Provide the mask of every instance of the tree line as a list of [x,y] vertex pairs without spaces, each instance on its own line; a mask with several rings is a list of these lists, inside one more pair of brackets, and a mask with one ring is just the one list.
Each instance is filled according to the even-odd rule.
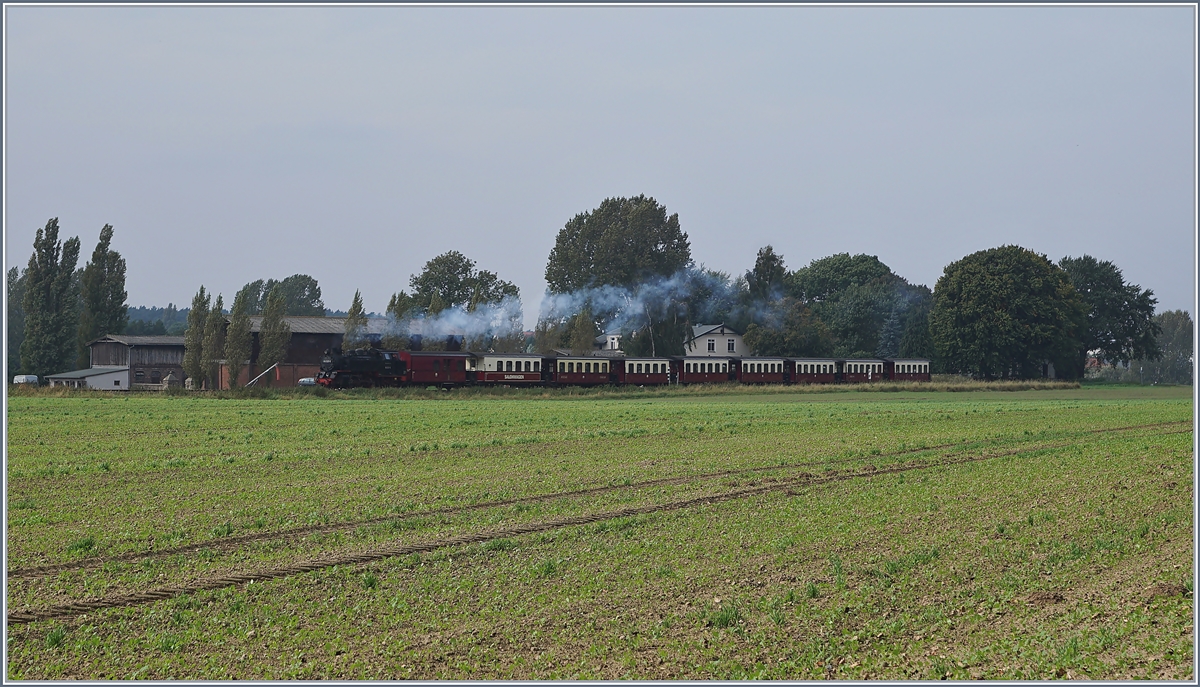
[[[598,336],[617,331],[628,355],[682,355],[694,325],[723,323],[742,333],[753,355],[774,356],[928,358],[937,372],[964,373],[987,379],[1040,377],[1051,365],[1059,377],[1081,377],[1091,363],[1127,381],[1135,368],[1145,381],[1191,383],[1191,317],[1184,310],[1156,314],[1154,292],[1126,282],[1116,264],[1086,255],[1058,261],[1015,245],[976,252],[948,265],[933,288],[908,282],[873,255],[843,253],[820,258],[792,271],[770,244],[759,250],[753,267],[736,276],[695,264],[680,220],[652,197],[611,198],[569,220],[559,232],[546,264],[547,294],[532,336],[524,335],[519,288],[455,250],[434,257],[388,300],[382,347],[438,349],[449,345],[439,332],[464,332],[463,348],[507,352],[591,351]],[[110,246],[113,227],[105,225],[89,265],[78,270],[79,239],[58,240],[57,218],[38,233],[27,270],[8,270],[9,369],[42,375],[87,364],[86,342],[106,333],[184,333],[186,376],[211,388],[217,383],[218,361],[227,360],[234,380],[251,354],[250,316],[263,315],[259,370],[284,361],[289,337],[285,316],[323,316],[327,313],[317,281],[307,275],[247,282],[234,296],[227,327],[223,298],[200,288],[188,309],[163,308],[157,322],[131,326],[124,290],[125,262]],[[369,345],[368,318],[357,290],[345,316],[344,349]],[[417,320],[422,321],[423,341],[412,333]]]

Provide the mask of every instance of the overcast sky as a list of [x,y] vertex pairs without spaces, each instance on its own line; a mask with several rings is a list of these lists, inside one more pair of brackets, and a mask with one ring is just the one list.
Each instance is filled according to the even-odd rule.
[[1057,259],[1087,253],[1119,264],[1127,280],[1155,290],[1161,309],[1192,309],[1194,264],[1193,11],[1190,7],[825,8],[817,7],[506,7],[16,7],[6,5],[5,233],[7,265],[26,265],[36,230],[58,216],[63,236],[81,236],[85,263],[105,222],[115,226],[114,246],[127,258],[130,305],[187,305],[201,283],[227,300],[247,281],[306,273],[319,280],[327,307],[345,310],[359,288],[369,310],[380,311],[429,258],[454,248],[520,287],[529,326],[537,316],[547,255],[566,220],[609,197],[648,194],[679,215],[696,262],[737,275],[752,266],[758,248],[771,243],[792,269],[837,252],[873,254],[910,281],[933,286],[947,264],[977,250],[1015,243]]

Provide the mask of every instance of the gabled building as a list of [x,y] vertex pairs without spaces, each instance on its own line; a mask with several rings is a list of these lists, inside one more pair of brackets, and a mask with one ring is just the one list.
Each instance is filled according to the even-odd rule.
[[[178,383],[183,379],[184,336],[138,336],[107,334],[88,343],[91,369],[106,369],[124,368],[127,382],[119,386],[106,381],[105,388],[130,390],[158,388],[164,381]],[[139,385],[155,385],[143,387]]]
[[692,337],[685,342],[684,348],[686,357],[744,357],[749,355],[749,351],[744,342],[741,334],[723,324],[697,325],[692,327]]

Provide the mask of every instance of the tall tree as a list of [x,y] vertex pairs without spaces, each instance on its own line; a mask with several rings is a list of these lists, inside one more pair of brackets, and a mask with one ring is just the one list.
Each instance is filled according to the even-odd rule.
[[761,303],[768,303],[782,298],[784,282],[787,272],[782,256],[776,253],[772,246],[768,245],[758,251],[754,268],[746,273],[745,277],[749,294],[753,301]]
[[789,295],[808,304],[818,318],[827,324],[835,342],[833,355],[849,357],[870,357],[884,351],[893,352],[898,344],[895,340],[883,341],[885,327],[891,319],[909,323],[908,310],[930,296],[927,287],[909,284],[875,256],[843,253],[812,261],[808,266],[789,274],[786,280],[786,289]]
[[[258,358],[259,371],[265,371],[273,365],[285,362],[291,335],[290,327],[284,317],[286,304],[283,289],[277,284],[268,295],[261,322],[259,337],[260,343],[260,352]],[[267,375],[265,378],[269,386],[271,375]]]
[[[316,280],[309,275],[301,274],[294,274],[279,282],[285,301],[285,314],[291,316],[325,316],[325,310],[320,288]],[[265,292],[269,293],[270,287]]]
[[76,236],[61,243],[58,238],[59,229],[57,218],[53,218],[35,235],[34,250],[25,273],[26,288],[22,305],[25,317],[24,336],[20,350],[22,368],[27,373],[42,376],[67,370],[74,361],[78,321],[78,284],[75,272],[81,243]]
[[205,287],[201,285],[200,289],[193,297],[188,315],[187,326],[185,333],[185,349],[183,365],[185,376],[192,381],[192,386],[196,391],[202,387],[205,376],[203,358],[203,350],[206,321],[209,313],[210,297],[205,291]]
[[25,276],[20,272],[19,268],[14,266],[8,270],[6,283],[7,291],[7,366],[6,375],[9,381],[21,370],[20,350],[24,335],[24,313],[23,304],[26,280]]
[[205,319],[202,353],[202,365],[204,372],[204,380],[209,390],[220,390],[219,369],[219,362],[224,354],[226,321],[224,317],[222,296],[219,294],[213,303],[212,308]]
[[1119,268],[1110,261],[1100,261],[1088,254],[1078,258],[1064,257],[1058,265],[1067,273],[1087,312],[1087,325],[1080,338],[1080,347],[1076,359],[1076,375],[1081,376],[1088,357],[1094,352],[1099,359],[1110,364],[1127,363],[1133,359],[1154,359],[1158,354],[1156,339],[1158,327],[1154,320],[1156,300],[1151,289],[1142,290],[1137,284],[1126,284]]
[[356,290],[344,327],[344,334],[341,348],[345,351],[367,346],[369,342],[367,335],[367,320],[360,292]]
[[494,273],[484,270],[476,270],[474,262],[458,251],[449,251],[428,260],[421,272],[410,277],[410,286],[413,290],[412,298],[414,307],[430,314],[435,314],[449,308],[471,311],[486,303],[498,303],[509,297],[519,298],[519,290],[514,284],[500,279]]
[[1187,311],[1175,310],[1161,313],[1155,316],[1154,322],[1158,329],[1157,346],[1160,354],[1157,359],[1132,361],[1130,366],[1139,368],[1140,376],[1145,382],[1189,385],[1193,383],[1194,362],[1193,349],[1193,341],[1194,329],[1192,319]]
[[387,331],[381,341],[381,347],[390,350],[406,350],[410,347],[411,335],[410,326],[416,306],[414,299],[402,290],[392,295],[385,311],[388,319]]
[[934,304],[929,320],[930,332],[944,366],[953,372],[967,372],[986,379],[1003,378],[1031,378],[1041,376],[1044,363],[1052,363],[1060,375],[1069,376],[1074,369],[1073,361],[1080,344],[1080,337],[1086,324],[1085,311],[1068,275],[1044,256],[1013,244],[974,253],[946,267],[934,290]]
[[607,285],[631,288],[655,276],[669,277],[692,263],[688,236],[680,228],[678,214],[667,215],[666,208],[650,197],[640,195],[632,198],[607,198],[594,210],[576,215],[559,232],[547,263],[545,277],[551,293],[571,293],[583,288]]
[[230,315],[230,319],[226,334],[224,354],[231,389],[238,386],[240,373],[245,367],[252,352],[252,335],[249,311],[254,293],[250,290],[244,288],[236,294]]
[[599,335],[599,331],[594,322],[590,308],[586,305],[572,320],[570,331],[569,347],[575,355],[584,355],[589,353],[594,349],[595,338]]
[[782,322],[777,326],[752,323],[746,329],[744,340],[754,355],[776,356],[821,357],[830,355],[834,345],[834,340],[827,327],[812,311],[807,305],[800,300],[789,297],[782,302]]
[[81,282],[82,308],[78,329],[78,350],[77,367],[86,369],[90,364],[90,352],[86,344],[105,334],[119,334],[123,332],[128,322],[127,294],[125,290],[126,263],[119,253],[110,247],[113,234],[113,226],[106,224],[101,230],[98,243],[89,262],[83,270]]

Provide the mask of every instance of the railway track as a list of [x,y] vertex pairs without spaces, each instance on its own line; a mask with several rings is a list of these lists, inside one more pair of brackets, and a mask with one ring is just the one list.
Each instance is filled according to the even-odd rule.
[[[379,547],[357,552],[331,554],[289,565],[198,579],[186,584],[43,607],[9,611],[6,621],[10,626],[57,618],[69,618],[97,610],[146,604],[190,593],[261,581],[276,579],[336,566],[364,564],[388,558],[520,536],[625,517],[674,511],[777,492],[795,495],[793,489],[890,474],[946,467],[1071,446],[1071,441],[1022,447],[1005,451],[976,455],[946,454],[940,461],[903,464],[880,468],[869,465],[859,470],[822,475],[805,475],[760,486],[659,504],[594,513],[466,534],[404,545]],[[1093,433],[1183,424],[1179,423],[1159,423],[1155,425],[1093,430],[1086,433]],[[1163,434],[1188,433],[1190,429]]]
[[[967,449],[981,441],[967,441],[920,447],[872,455],[837,458],[713,472],[550,493],[393,514],[340,523],[303,526],[270,532],[225,537],[165,549],[128,553],[61,563],[10,569],[7,573],[9,579],[36,578],[63,572],[96,569],[110,562],[129,562],[155,559],[202,550],[227,550],[258,542],[293,539],[314,534],[328,534],[399,519],[446,515],[613,492],[665,486],[675,486],[709,480],[775,471],[784,471],[872,460],[878,460],[952,448]],[[1091,434],[1156,428],[1188,424],[1190,420],[1089,430],[1082,434]],[[1013,438],[1005,438],[997,441],[1012,442]]]

